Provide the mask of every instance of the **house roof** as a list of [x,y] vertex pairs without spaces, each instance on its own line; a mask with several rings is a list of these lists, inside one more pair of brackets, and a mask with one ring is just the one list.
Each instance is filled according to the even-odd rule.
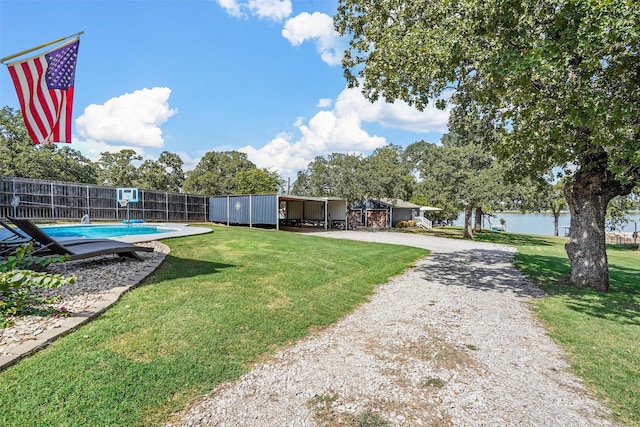
[[420,205],[417,205],[403,200],[397,199],[383,198],[378,201],[390,205],[396,208],[409,208],[413,209],[420,208]]

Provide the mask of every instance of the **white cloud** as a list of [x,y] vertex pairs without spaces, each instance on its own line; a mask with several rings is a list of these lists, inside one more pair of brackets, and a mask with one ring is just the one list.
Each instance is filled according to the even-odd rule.
[[[281,34],[295,47],[308,40],[313,41],[322,60],[331,66],[340,64],[345,44],[333,26],[333,18],[325,13],[317,12],[310,13],[304,12],[287,20]],[[256,16],[262,19],[270,19],[279,23],[292,15],[292,0],[217,0],[218,5],[224,9],[229,15],[239,18],[246,18],[250,16]]]
[[[380,101],[371,104],[357,89],[345,89],[338,97],[332,110],[322,110],[307,121],[301,117],[296,118],[294,125],[300,132],[300,137],[296,141],[292,135],[281,134],[261,148],[246,146],[238,150],[248,154],[249,159],[259,167],[274,168],[283,176],[295,178],[298,170],[304,170],[316,156],[325,156],[334,152],[342,152],[366,154],[388,143],[384,137],[369,134],[362,126],[363,122],[374,122],[387,126],[415,132],[446,132],[448,113],[433,108],[420,112],[400,101],[390,104]],[[318,104],[330,106],[331,102],[324,101]]]
[[[183,151],[179,151],[175,153],[180,157],[183,162],[182,168],[184,172],[194,170],[204,154],[203,154],[198,157],[193,157],[192,154],[194,153],[190,153]],[[154,159],[157,160],[157,157]]]
[[218,4],[227,11],[229,15],[240,18],[244,18],[249,14],[279,22],[291,15],[292,11],[292,5],[291,0],[248,0],[243,1],[239,0],[217,0]]
[[217,0],[218,4],[224,9],[226,10],[229,15],[236,17],[243,17],[244,15],[241,10],[241,6],[237,0]]
[[320,108],[326,108],[330,107],[333,101],[329,98],[321,98],[318,102],[316,106]]
[[339,65],[342,57],[343,47],[341,38],[334,28],[332,17],[326,14],[318,12],[311,14],[304,12],[286,21],[282,34],[293,46],[298,46],[307,40],[311,40],[315,42],[317,50],[324,62],[330,65]]
[[79,151],[93,162],[97,162],[101,156],[102,152],[116,153],[124,149],[132,149],[139,155],[145,158],[149,157],[141,147],[137,147],[124,145],[118,145],[108,144],[104,142],[91,139],[83,139],[76,136],[73,140],[72,148]]
[[250,0],[247,5],[253,13],[261,18],[268,18],[280,22],[292,14],[292,5],[291,0]]
[[239,149],[238,151],[247,153],[249,159],[253,162],[260,168],[267,168],[272,170],[276,169],[281,176],[295,178],[298,170],[305,170],[309,162],[308,153],[300,143],[292,143],[281,137],[277,137],[260,149],[256,149],[250,145]]
[[356,112],[363,121],[380,123],[384,126],[417,132],[446,132],[449,112],[440,110],[434,107],[429,107],[423,111],[419,111],[403,101],[396,101],[393,103],[388,103],[383,100],[379,100],[372,103],[364,97],[358,88],[346,89],[339,95],[335,105],[335,110],[339,112],[347,112],[352,111]]
[[161,147],[165,144],[160,126],[176,113],[177,109],[170,109],[167,101],[172,91],[165,87],[154,87],[156,88],[138,90],[109,100],[102,105],[92,104],[86,107],[83,114],[76,119],[75,123],[78,134],[81,138],[100,141],[109,145],[121,146],[128,145],[139,147]]

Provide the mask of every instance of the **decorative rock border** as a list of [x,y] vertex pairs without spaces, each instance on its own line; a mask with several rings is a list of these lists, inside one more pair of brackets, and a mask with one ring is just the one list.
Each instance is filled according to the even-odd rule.
[[[157,241],[149,242],[155,249],[153,256],[142,261],[144,265],[129,276],[123,278],[123,283],[119,286],[111,288],[100,295],[101,298],[88,309],[76,312],[70,317],[62,318],[54,325],[36,335],[35,339],[25,339],[19,344],[9,348],[4,352],[0,354],[0,370],[4,369],[22,359],[46,347],[56,339],[75,330],[81,325],[96,317],[120,299],[123,294],[138,286],[140,282],[148,276],[159,267],[170,250],[168,246]],[[44,319],[45,323],[49,319]]]

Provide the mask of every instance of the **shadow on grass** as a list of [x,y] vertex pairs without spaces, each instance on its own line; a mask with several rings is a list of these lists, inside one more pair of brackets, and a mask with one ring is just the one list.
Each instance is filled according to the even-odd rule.
[[515,265],[526,275],[530,277],[534,280],[541,286],[547,286],[556,284],[560,280],[564,278],[568,275],[570,266],[568,258],[565,256],[550,255],[530,254],[524,254],[520,251],[515,258]]
[[562,279],[566,277],[569,271],[569,262],[567,258],[553,256],[531,255],[523,255],[519,254],[516,259],[516,264],[522,269],[523,273],[533,278],[549,296],[561,296],[567,300],[566,306],[570,309],[590,316],[627,324],[640,324],[640,286],[637,279],[637,270],[609,264],[610,280],[610,287],[609,292],[605,293],[590,289],[577,287],[570,283],[566,283]]
[[550,246],[554,243],[549,242],[547,236],[543,236],[539,237],[534,235],[530,235],[514,233],[483,230],[482,232],[474,234],[474,240],[478,241],[515,246]]
[[609,320],[621,324],[640,325],[640,299],[637,292],[635,298],[629,295],[628,291],[624,290],[620,290],[617,286],[612,285],[608,293],[597,292],[589,289],[578,288],[570,284],[558,284],[544,288],[551,295],[559,295],[566,298],[566,307],[572,310],[589,316]]
[[[483,230],[473,235],[475,241],[502,244],[513,246],[548,246],[553,245],[548,236],[540,236],[487,230]],[[426,230],[418,228],[402,229],[393,229],[395,231],[412,234],[419,234],[437,237],[442,237],[456,239],[463,239],[463,229],[460,227],[437,227],[430,230]]]
[[236,267],[236,265],[184,258],[175,257],[169,254],[153,276],[160,280],[178,279],[182,278],[219,273],[220,270],[232,267]]

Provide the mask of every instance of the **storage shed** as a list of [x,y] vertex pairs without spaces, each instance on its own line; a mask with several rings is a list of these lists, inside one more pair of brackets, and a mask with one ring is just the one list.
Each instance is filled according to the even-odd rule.
[[400,199],[382,199],[378,200],[370,199],[366,199],[362,205],[353,207],[350,212],[350,223],[359,226],[378,228],[394,227],[398,222],[411,220],[420,214],[420,206]]
[[240,195],[212,196],[209,200],[209,221],[230,225],[265,226],[272,226],[278,229],[282,227],[290,227],[322,229],[346,229],[347,202],[343,199],[328,197],[308,197],[273,194],[263,194],[259,195]]

